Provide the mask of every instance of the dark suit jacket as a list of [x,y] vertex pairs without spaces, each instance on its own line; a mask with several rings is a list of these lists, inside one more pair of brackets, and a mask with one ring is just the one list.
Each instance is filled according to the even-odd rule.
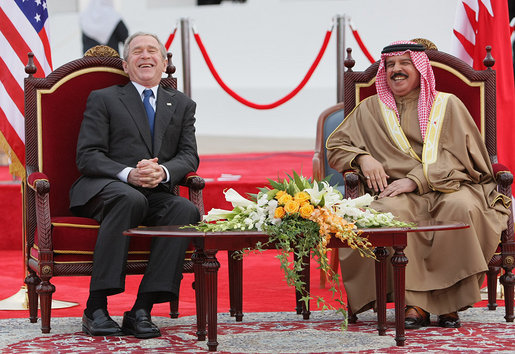
[[88,98],[77,144],[77,166],[82,175],[73,185],[70,192],[70,207],[84,205],[106,185],[114,180],[119,180],[116,175],[126,167],[135,167],[139,160],[158,157],[158,163],[166,166],[170,174],[170,181],[164,185],[170,190],[188,173],[196,171],[199,161],[196,144],[194,123],[196,103],[175,89],[158,87],[153,144],[146,113],[140,96],[132,83],[123,86],[113,86],[92,92]]

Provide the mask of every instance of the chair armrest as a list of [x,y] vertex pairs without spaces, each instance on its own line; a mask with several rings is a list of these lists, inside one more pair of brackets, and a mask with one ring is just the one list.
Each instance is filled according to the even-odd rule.
[[201,177],[196,174],[197,173],[189,172],[180,183],[181,186],[184,186],[192,189],[201,190],[205,187],[205,180]]
[[27,178],[27,185],[32,189],[39,195],[43,195],[49,193],[50,188],[50,184],[48,178],[44,173],[39,172],[35,172],[30,174]]
[[507,167],[499,163],[497,163],[492,165],[497,184],[498,184],[498,191],[503,194],[507,196],[511,197],[512,193],[511,192],[511,186],[513,182],[513,175]]
[[45,264],[51,265],[52,252],[51,225],[51,220],[49,200],[50,183],[48,178],[44,173],[38,172],[33,172],[27,178],[27,186],[34,191],[34,198],[27,198],[33,205],[26,206],[35,213],[38,238],[38,242],[37,246],[42,260],[45,260],[40,263],[41,267]]
[[[501,242],[500,246],[501,250],[501,264],[505,267],[513,268],[513,261],[515,258],[515,243],[514,234],[513,211],[513,207],[511,204],[510,207],[511,213],[509,217],[507,228],[501,235]],[[497,185],[497,190],[512,199],[512,191],[513,175],[507,167],[499,163],[497,163],[492,165],[495,174]]]
[[323,179],[325,174],[323,170],[323,163],[319,152],[315,151],[315,152],[312,159],[313,171],[312,169],[313,178],[318,181],[322,180]]
[[361,183],[359,179],[359,176],[355,171],[351,170],[347,170],[347,171],[342,172],[345,183],[345,198],[356,198],[360,196],[361,195],[360,190],[362,190],[361,185]]
[[204,215],[204,207],[202,191],[205,186],[205,180],[194,172],[189,172],[179,184],[180,186],[184,186],[188,188],[188,198],[198,209],[201,216]]

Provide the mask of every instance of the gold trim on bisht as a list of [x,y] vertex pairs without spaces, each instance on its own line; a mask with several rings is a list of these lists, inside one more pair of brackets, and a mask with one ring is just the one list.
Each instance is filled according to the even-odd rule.
[[120,57],[118,52],[114,49],[108,46],[104,45],[98,45],[89,49],[85,52],[84,57]]

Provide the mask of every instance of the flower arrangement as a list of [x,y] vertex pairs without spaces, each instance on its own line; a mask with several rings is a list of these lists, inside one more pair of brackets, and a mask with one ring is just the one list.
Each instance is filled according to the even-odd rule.
[[[269,179],[270,187],[259,188],[259,193],[250,195],[250,199],[245,198],[232,189],[224,190],[225,198],[233,205],[233,210],[211,209],[200,223],[192,226],[201,231],[263,231],[270,237],[265,244],[257,244],[254,250],[246,249],[241,251],[240,256],[255,250],[261,250],[272,243],[280,252],[278,256],[288,284],[294,286],[302,295],[302,300],[306,303],[313,298],[305,291],[305,284],[300,277],[300,273],[304,266],[302,258],[310,255],[318,262],[320,269],[333,276],[329,281],[333,295],[342,308],[336,310],[341,312],[346,319],[345,305],[341,299],[342,295],[339,285],[338,274],[332,274],[327,255],[327,245],[332,237],[336,237],[353,249],[359,251],[362,257],[375,258],[371,245],[358,228],[387,226],[410,227],[410,224],[396,220],[391,213],[380,213],[368,207],[374,198],[367,194],[355,199],[344,199],[341,193],[326,180],[318,181],[311,181],[293,171],[293,175],[281,181],[276,181]],[[317,305],[323,309],[335,309],[325,302],[323,298],[317,297]],[[296,256],[291,260],[291,252]]]

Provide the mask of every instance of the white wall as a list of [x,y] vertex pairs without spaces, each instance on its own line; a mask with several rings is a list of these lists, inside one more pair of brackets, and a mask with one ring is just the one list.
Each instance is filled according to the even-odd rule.
[[[159,1],[124,0],[115,2],[131,32],[142,30],[156,33],[165,41],[176,23],[186,16],[196,27],[222,79],[235,91],[249,100],[258,103],[270,103],[286,95],[301,81],[319,50],[324,36],[335,15],[346,15],[351,17],[369,51],[377,60],[382,47],[395,40],[422,37],[430,39],[443,51],[450,51],[456,3],[450,0],[247,0],[246,4],[223,3],[219,6],[190,6],[186,0],[165,2],[173,5],[161,6]],[[323,110],[336,102],[336,32],[333,33],[328,50],[307,86],[292,100],[275,109],[262,111],[249,108],[236,101],[222,90],[210,73],[192,36],[191,38],[192,96],[197,103],[197,135],[230,136],[314,138],[317,117]],[[53,12],[52,5],[59,6],[58,0],[48,0],[51,25],[51,43],[55,68],[82,55],[77,12]],[[369,65],[351,34],[346,32],[346,47],[352,47],[357,70],[362,70]],[[182,79],[180,35],[179,30],[171,48],[180,88]],[[78,8],[82,8],[86,2],[80,0]]]

